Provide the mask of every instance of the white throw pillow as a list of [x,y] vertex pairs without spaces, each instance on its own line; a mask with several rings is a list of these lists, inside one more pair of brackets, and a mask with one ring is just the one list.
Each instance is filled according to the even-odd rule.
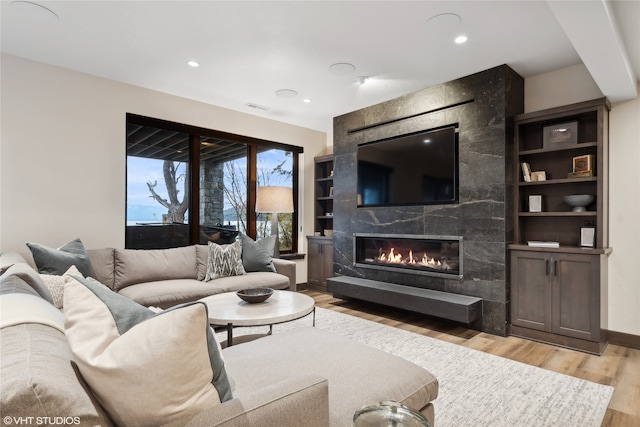
[[130,426],[146,426],[184,423],[201,411],[232,398],[230,384],[213,334],[209,325],[206,303],[196,302],[177,306],[157,314],[131,300],[112,291],[92,278],[83,279],[77,276],[65,285],[64,298],[66,336],[81,374],[104,408],[117,425]]

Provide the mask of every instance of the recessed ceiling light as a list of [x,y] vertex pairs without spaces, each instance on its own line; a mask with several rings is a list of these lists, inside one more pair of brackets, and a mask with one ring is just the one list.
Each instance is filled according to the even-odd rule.
[[191,67],[195,67],[193,68],[199,67],[200,63],[194,60],[190,60],[186,63]]
[[36,3],[27,1],[18,1],[20,0],[11,2],[11,8],[13,12],[22,17],[36,23],[45,24],[57,23],[60,20],[56,13],[46,7]]
[[445,34],[450,32],[459,26],[461,22],[461,18],[459,15],[452,13],[443,13],[430,17],[425,23],[427,30],[431,33],[435,35],[441,34]]
[[335,75],[346,75],[350,74],[355,71],[356,67],[352,64],[348,63],[335,63],[330,66],[329,69],[330,72]]
[[468,39],[469,38],[465,35],[460,35],[454,39],[455,43],[460,44],[461,44],[465,43]]
[[280,89],[275,92],[276,96],[280,97],[281,98],[293,98],[297,96],[298,95],[297,91],[290,89]]
[[311,103],[312,101],[312,99],[310,98],[307,98],[303,99],[303,102],[306,103]]
[[358,83],[359,81],[360,85],[364,85],[368,80],[369,78],[366,76],[359,76],[358,79]]

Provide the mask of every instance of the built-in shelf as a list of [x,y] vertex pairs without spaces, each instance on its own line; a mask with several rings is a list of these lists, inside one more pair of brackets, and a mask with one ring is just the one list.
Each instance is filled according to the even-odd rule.
[[[562,107],[518,115],[515,120],[515,151],[517,184],[514,189],[515,202],[514,223],[514,243],[509,245],[510,257],[511,315],[510,334],[600,354],[606,343],[606,335],[602,331],[600,306],[607,297],[607,257],[611,250],[608,246],[608,116],[611,105],[603,98]],[[583,212],[573,212],[565,201],[565,196],[586,194],[595,196],[595,201]],[[591,155],[591,177],[571,178],[575,157]],[[571,138],[557,142],[560,146],[552,147],[545,134],[550,135],[551,129],[560,127],[571,129]],[[531,172],[545,172],[546,180],[526,182],[522,170],[522,162],[529,163]],[[528,246],[527,241],[558,242],[560,247]],[[533,208],[543,212],[529,212]]]

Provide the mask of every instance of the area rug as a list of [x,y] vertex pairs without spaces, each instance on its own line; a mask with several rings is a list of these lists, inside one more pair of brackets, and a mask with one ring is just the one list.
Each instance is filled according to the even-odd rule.
[[[440,384],[439,395],[434,402],[437,427],[495,426],[499,427],[560,426],[600,426],[613,392],[613,388],[550,371],[439,340],[326,309],[316,308],[316,327],[321,328],[401,357],[427,369],[436,376]],[[273,334],[297,327],[311,325],[313,319],[309,316],[292,322],[274,325]],[[234,336],[265,331],[266,328],[242,328],[234,330]],[[226,333],[218,333],[220,339],[226,339]]]

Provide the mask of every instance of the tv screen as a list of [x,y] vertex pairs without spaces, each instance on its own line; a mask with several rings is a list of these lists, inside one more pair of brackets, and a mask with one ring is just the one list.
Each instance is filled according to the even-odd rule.
[[458,199],[458,136],[456,126],[449,126],[386,139],[359,145],[357,150],[358,206],[416,205],[456,203]]

